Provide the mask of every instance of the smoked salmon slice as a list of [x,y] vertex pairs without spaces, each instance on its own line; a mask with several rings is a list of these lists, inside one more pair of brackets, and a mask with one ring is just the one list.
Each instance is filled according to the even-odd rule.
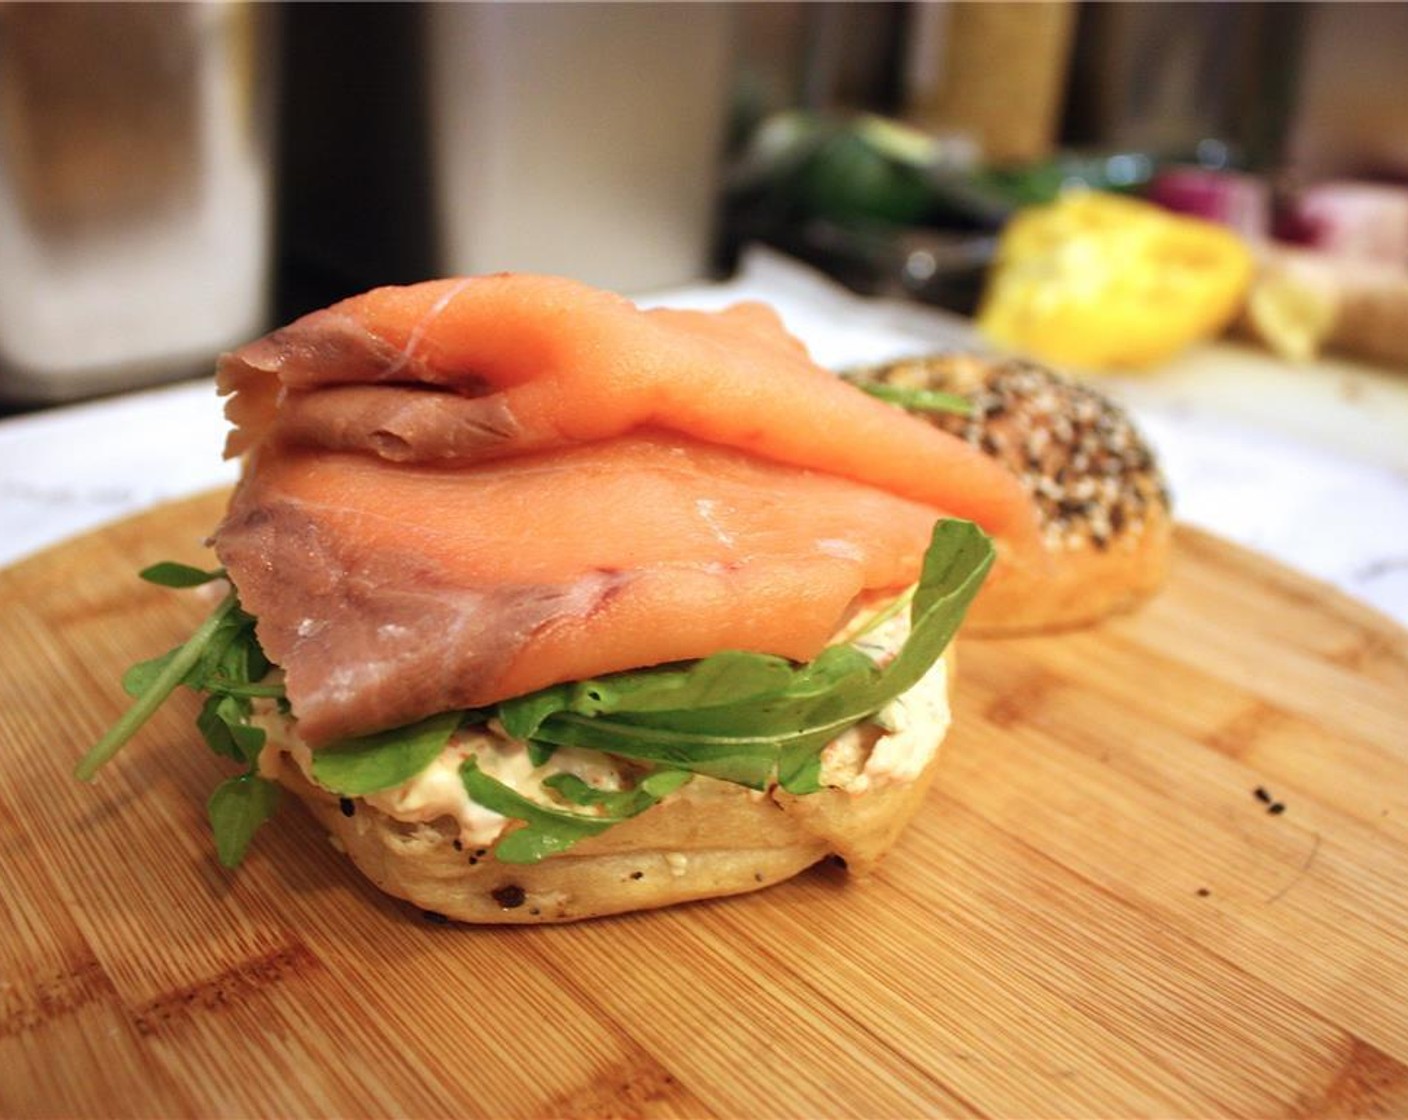
[[551,684],[739,649],[803,660],[819,653],[862,592],[902,588],[916,580],[934,522],[944,514],[972,518],[994,535],[1010,563],[1037,555],[1035,506],[1014,475],[967,443],[868,395],[816,365],[769,308],[745,303],[721,312],[641,310],[620,297],[552,276],[497,275],[378,289],[317,311],[222,358],[217,375],[234,428],[227,451],[246,456],[245,471],[214,544],[269,657],[285,671],[288,697],[304,739],[314,744],[404,724],[441,711],[483,706]]
[[718,312],[640,308],[619,296],[563,278],[521,274],[503,274],[379,288],[317,311],[221,359],[218,376],[221,390],[234,394],[227,413],[236,426],[228,451],[238,455],[277,427],[288,440],[342,450],[365,450],[394,461],[483,460],[613,438],[644,427],[659,427],[783,463],[841,475],[975,521],[995,536],[1013,542],[1034,540],[1036,519],[1030,497],[1009,471],[955,438],[860,391],[815,364],[770,308],[749,302]]
[[217,536],[217,551],[259,624],[259,637],[269,657],[286,668],[286,684],[304,738],[313,743],[397,725],[440,711],[476,707],[553,683],[739,648],[806,660],[820,653],[860,591],[902,586],[914,579],[936,518],[932,508],[847,479],[787,467],[671,434],[647,433],[582,447],[466,466],[390,464],[362,454],[260,448]]

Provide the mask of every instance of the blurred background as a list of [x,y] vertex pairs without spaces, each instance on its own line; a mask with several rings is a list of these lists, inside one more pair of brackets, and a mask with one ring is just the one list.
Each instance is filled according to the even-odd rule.
[[750,245],[769,245],[861,293],[891,296],[968,315],[980,311],[1000,267],[1023,268],[1054,290],[1066,282],[1048,259],[1000,249],[1015,217],[1079,188],[1120,195],[1215,224],[1247,248],[1256,266],[1235,293],[1236,307],[1189,333],[1234,330],[1250,344],[1301,362],[1327,350],[1408,369],[1408,5],[1312,3],[968,3],[934,2],[708,4],[2,4],[0,19],[0,408],[25,410],[205,373],[218,351],[358,289],[443,274],[518,269],[559,272],[637,295],[731,275]]

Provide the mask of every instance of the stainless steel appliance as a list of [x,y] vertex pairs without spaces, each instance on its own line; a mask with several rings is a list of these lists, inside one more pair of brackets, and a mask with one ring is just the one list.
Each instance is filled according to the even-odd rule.
[[10,402],[57,402],[202,372],[219,350],[259,332],[265,325],[269,283],[272,183],[271,116],[276,8],[244,3],[134,4],[0,4],[0,398]]

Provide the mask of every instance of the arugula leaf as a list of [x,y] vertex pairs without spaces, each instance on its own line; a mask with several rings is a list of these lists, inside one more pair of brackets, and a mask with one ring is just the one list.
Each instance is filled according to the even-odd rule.
[[504,816],[523,821],[526,825],[503,837],[495,847],[495,856],[504,863],[532,863],[567,849],[582,839],[599,834],[619,822],[622,818],[571,813],[547,808],[522,795],[481,770],[474,755],[462,763],[460,775],[467,794],[476,802]]
[[456,711],[434,716],[414,724],[321,747],[312,753],[313,778],[322,786],[344,796],[361,796],[397,786],[425,770],[438,756],[462,721],[463,713]]
[[255,619],[240,608],[228,621],[228,632],[219,646],[212,642],[212,653],[202,661],[204,676],[193,686],[208,691],[225,691],[224,685],[240,688],[250,686],[264,677],[272,666],[255,636]]
[[197,727],[208,746],[217,754],[254,767],[266,740],[266,732],[248,723],[251,712],[249,701],[241,697],[213,692],[207,698],[197,718]]
[[655,771],[641,779],[637,788],[649,793],[652,798],[659,800],[681,788],[691,780],[693,775],[685,771],[661,770]]
[[[872,673],[875,665],[860,651],[844,645],[828,648],[812,663],[799,667],[774,656],[731,651],[680,667],[625,673],[545,690],[500,704],[500,724],[514,737],[599,750],[645,762],[687,770],[760,790],[768,785],[779,765],[778,738],[797,732],[795,706],[809,699],[820,702],[859,673]],[[719,719],[736,718],[737,712],[744,712],[750,725],[725,736],[719,733]],[[824,729],[818,728],[803,744],[817,750],[836,733],[817,739]],[[788,766],[789,781],[797,767]]]
[[[697,710],[742,703],[752,698],[766,696],[786,687],[793,673],[792,664],[784,658],[734,651],[724,651],[684,669],[665,669],[651,674],[631,673],[572,684],[571,709],[587,716],[605,712],[638,712],[678,710],[682,707]],[[681,690],[688,690],[682,704]]]
[[238,608],[237,596],[231,591],[184,644],[165,656],[159,669],[143,674],[141,691],[135,701],[110,729],[84,756],[75,768],[75,777],[88,782],[130,740],[172,693],[199,664],[208,651],[212,640]]
[[158,656],[132,665],[124,674],[121,681],[124,691],[130,696],[139,697],[147,691],[167,668],[172,660],[180,651],[181,646]]
[[500,704],[500,721],[514,737],[600,750],[763,789],[774,775],[785,790],[801,794],[819,790],[819,752],[827,742],[911,688],[939,657],[954,635],[994,558],[994,549],[986,535],[969,521],[945,520],[936,524],[910,608],[912,632],[897,656],[883,669],[853,645],[831,646],[811,663],[795,667],[781,659],[745,653],[720,654],[683,666],[621,674],[549,689]]
[[973,403],[962,395],[921,388],[911,388],[878,382],[858,381],[851,382],[868,394],[877,398],[900,406],[908,411],[950,413],[966,416],[973,414]]
[[[226,612],[205,638],[204,646],[179,682],[196,690],[248,696],[258,695],[281,696],[284,692],[282,685],[265,685],[252,683],[262,679],[271,667],[255,636],[255,620],[241,609],[236,598],[233,608]],[[122,686],[129,695],[140,696],[148,690],[177,654],[186,647],[182,646],[129,667],[122,679]]]
[[643,778],[635,788],[627,790],[603,790],[592,786],[575,774],[562,771],[545,779],[542,784],[571,804],[583,806],[600,806],[608,815],[623,818],[635,815],[687,783],[694,776],[686,770],[656,770]]
[[[241,609],[236,592],[232,589],[185,643],[171,651],[133,666],[123,676],[122,685],[135,702],[79,763],[74,773],[82,780],[89,780],[118,752],[181,684],[207,694],[196,722],[202,736],[213,752],[247,766],[247,771],[222,783],[211,796],[208,809],[221,862],[232,867],[241,860],[256,827],[272,813],[277,802],[277,786],[256,774],[256,763],[265,741],[265,731],[248,723],[252,712],[251,695],[283,696],[282,685],[258,683],[272,667],[255,636],[255,619]],[[223,577],[223,571],[206,572],[182,564],[162,563],[145,569],[141,577],[165,587],[186,588]]]
[[224,568],[207,571],[192,566],[170,561],[163,561],[149,566],[138,573],[139,578],[154,584],[170,588],[188,588],[201,585],[225,577]]
[[709,741],[695,731],[679,731],[664,727],[643,727],[617,719],[583,716],[564,711],[556,713],[539,725],[534,741],[593,749],[648,763],[687,770],[758,789],[765,788],[774,770],[775,754],[770,739],[752,739],[736,736],[726,741]]
[[579,804],[599,803],[609,809],[604,815],[577,813],[549,808],[522,795],[481,770],[474,755],[462,763],[460,775],[466,791],[474,801],[504,816],[523,821],[523,826],[505,835],[495,846],[494,854],[501,862],[528,864],[565,851],[584,839],[597,835],[651,807],[686,781],[690,775],[677,772],[658,772],[647,777],[631,791],[618,791],[616,795],[593,790],[578,778],[582,788],[603,796],[595,801],[572,783],[573,775],[559,774],[544,784],[566,789],[575,796],[586,797]]
[[531,739],[526,741],[527,753],[531,764],[535,767],[543,766],[549,761],[557,749],[556,745],[544,743]]
[[207,811],[214,835],[219,861],[227,868],[237,867],[242,861],[254,832],[277,808],[280,797],[280,786],[251,772],[225,780],[214,790],[207,804]]

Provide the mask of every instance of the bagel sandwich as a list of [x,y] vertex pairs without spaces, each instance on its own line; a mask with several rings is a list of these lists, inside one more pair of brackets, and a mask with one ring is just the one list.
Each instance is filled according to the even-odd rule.
[[566,921],[756,890],[832,856],[863,875],[889,850],[925,796],[950,720],[954,636],[991,566],[1030,547],[1037,534],[1029,497],[979,451],[818,368],[770,310],[751,303],[716,312],[651,310],[562,278],[500,274],[376,290],[307,316],[221,358],[217,373],[243,474],[211,539],[215,561],[208,569],[158,563],[145,578],[219,599],[184,644],[127,672],[133,705],[77,766],[90,780],[180,686],[202,695],[196,724],[207,745],[240,768],[216,787],[208,807],[220,861],[236,866],[286,790],[293,792],[374,885],[438,918],[513,923]]

